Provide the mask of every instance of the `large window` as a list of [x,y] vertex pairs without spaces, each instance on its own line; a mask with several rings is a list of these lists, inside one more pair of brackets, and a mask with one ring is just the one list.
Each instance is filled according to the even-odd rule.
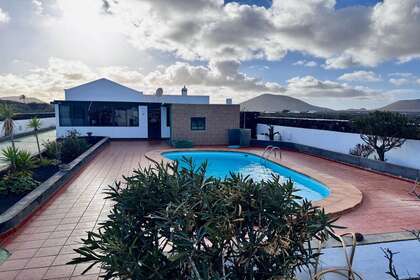
[[205,130],[206,128],[206,119],[203,117],[194,117],[192,118],[191,119],[191,130],[197,131],[200,130]]
[[59,105],[60,126],[93,126],[106,127],[132,127],[139,126],[139,110],[137,104],[123,103],[97,102],[73,102],[69,103],[64,103]]

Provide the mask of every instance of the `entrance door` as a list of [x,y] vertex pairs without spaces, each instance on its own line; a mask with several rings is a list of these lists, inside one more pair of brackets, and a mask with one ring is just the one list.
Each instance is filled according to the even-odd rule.
[[152,104],[148,106],[148,138],[153,140],[154,139],[161,139],[161,108],[160,104]]

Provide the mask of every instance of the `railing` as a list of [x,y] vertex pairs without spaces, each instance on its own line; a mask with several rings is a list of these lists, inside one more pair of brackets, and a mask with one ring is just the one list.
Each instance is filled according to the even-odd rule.
[[281,151],[279,147],[270,145],[268,146],[267,146],[261,156],[262,158],[262,163],[266,164],[266,161],[271,157],[269,156],[274,154],[274,158],[277,158],[277,154],[279,155],[279,159],[283,158],[282,157]]

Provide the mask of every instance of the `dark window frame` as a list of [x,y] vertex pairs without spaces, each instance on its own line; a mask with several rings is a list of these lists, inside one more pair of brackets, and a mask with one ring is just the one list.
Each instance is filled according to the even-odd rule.
[[[59,123],[61,127],[111,127],[115,128],[122,127],[140,127],[140,114],[139,105],[135,103],[121,102],[98,102],[94,101],[90,102],[85,101],[79,102],[67,102],[59,103],[58,113],[59,117]],[[104,125],[100,123],[100,121],[98,125],[92,125],[91,123],[95,114],[100,116],[104,114],[108,110],[104,110],[101,114],[100,110],[89,113],[91,106],[99,106],[96,108],[110,109],[110,106],[113,111],[111,118],[115,124],[108,124]],[[117,124],[115,119],[117,110],[121,111],[125,111],[125,120],[126,120],[124,125]],[[83,118],[80,124],[75,124],[74,120],[71,116],[75,112],[80,113]],[[69,116],[65,116],[62,110],[63,106],[69,106]],[[132,121],[134,119],[129,119],[129,111],[136,111],[136,118]],[[70,120],[70,124],[65,124],[63,123],[65,119]],[[133,124],[129,124],[131,120]]]
[[[191,131],[205,131],[206,129],[206,118],[204,117],[191,117],[190,121],[191,123]],[[196,125],[193,124],[195,123],[193,122],[198,121],[202,122],[203,125],[202,126]]]

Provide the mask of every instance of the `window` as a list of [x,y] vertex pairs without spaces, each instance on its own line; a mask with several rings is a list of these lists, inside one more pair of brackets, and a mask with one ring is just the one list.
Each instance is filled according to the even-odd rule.
[[194,117],[192,118],[191,119],[191,130],[205,130],[206,128],[206,119],[203,117]]
[[139,112],[137,104],[123,103],[99,102],[74,102],[70,103],[64,103],[59,105],[60,126],[88,126],[111,127],[132,127],[139,126]]

